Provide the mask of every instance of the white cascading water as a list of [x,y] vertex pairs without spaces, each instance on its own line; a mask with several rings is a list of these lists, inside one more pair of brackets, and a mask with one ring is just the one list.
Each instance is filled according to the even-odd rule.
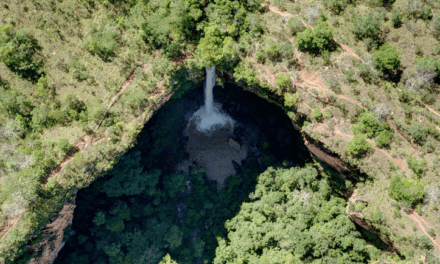
[[213,95],[213,88],[215,85],[215,70],[216,72],[215,65],[210,69],[209,68],[205,68],[207,79],[206,77],[205,92],[205,111],[207,116],[211,116],[210,115],[212,111]]
[[221,112],[220,106],[213,104],[213,90],[215,83],[215,65],[211,68],[205,68],[207,76],[205,86],[205,105],[195,112],[192,118],[196,118],[197,130],[204,132],[210,131],[214,129],[222,127],[227,124],[230,124],[232,128],[234,124],[233,119],[227,115]]

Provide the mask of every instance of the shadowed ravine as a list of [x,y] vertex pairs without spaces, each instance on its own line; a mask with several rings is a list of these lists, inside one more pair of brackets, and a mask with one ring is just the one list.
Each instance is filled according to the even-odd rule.
[[[249,194],[253,193],[258,183],[258,175],[271,166],[278,168],[302,167],[313,161],[301,137],[281,108],[235,86],[216,87],[213,91],[213,108],[220,109],[234,121],[234,127],[230,123],[209,132],[200,132],[193,117],[195,112],[204,107],[203,89],[201,85],[179,98],[171,100],[158,110],[139,135],[135,146],[117,163],[109,174],[93,183],[90,187],[79,191],[72,227],[74,234],[67,241],[54,263],[107,263],[111,259],[129,263],[158,263],[167,252],[179,263],[212,263],[218,246],[217,238],[225,238],[229,235],[224,223],[238,214],[243,202],[250,202]],[[345,188],[337,173],[335,178],[330,172],[327,180],[338,193]]]

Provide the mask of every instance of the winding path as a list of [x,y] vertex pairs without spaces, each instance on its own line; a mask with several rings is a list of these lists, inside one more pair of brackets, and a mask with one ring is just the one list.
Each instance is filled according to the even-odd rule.
[[[415,222],[421,231],[430,238],[435,248],[440,251],[440,236],[438,233],[435,238],[431,237],[426,230],[424,225],[429,226],[431,225],[422,217],[415,212],[406,215]],[[307,85],[313,86],[324,92],[329,90],[322,81],[317,72],[308,73],[305,71],[299,71],[301,77]],[[394,158],[386,151],[378,147],[373,140],[367,139],[373,146],[381,152],[402,170],[407,174],[408,169],[406,165],[405,159],[400,159]],[[262,5],[271,11],[285,17],[292,17],[292,14],[281,10],[277,7],[271,6],[268,2],[264,2]],[[347,53],[359,60],[364,61],[348,46],[340,43],[335,39],[333,40]],[[413,146],[413,144],[407,140],[399,133],[394,125],[387,120],[393,130],[403,139],[410,144],[413,149],[412,157],[418,154],[419,150]],[[354,103],[360,107],[364,107],[363,104],[345,95],[338,94],[338,98]],[[343,133],[336,124],[334,133],[343,138],[347,137],[351,139],[354,135]],[[420,102],[421,104],[439,117],[440,113],[439,113],[421,101]],[[303,63],[299,58],[297,50],[295,48],[295,53],[300,63]],[[356,191],[353,194],[355,198]],[[436,127],[440,130],[439,126]],[[293,39],[291,39],[292,43]]]
[[[74,155],[79,151],[84,151],[90,144],[94,140],[93,136],[96,132],[108,112],[112,106],[121,95],[129,86],[135,77],[137,72],[134,69],[132,72],[122,85],[119,91],[111,100],[107,105],[103,112],[102,116],[95,124],[94,128],[89,134],[85,135],[78,140],[69,151],[66,156],[61,163],[48,173],[45,178],[41,179],[43,183],[46,184],[48,178],[57,178],[61,170],[72,160]],[[0,239],[0,241],[4,239],[8,234],[10,229],[14,227],[18,223],[21,218],[22,213],[11,225],[4,227],[8,229],[4,235]],[[140,66],[144,69],[146,68],[147,64]]]
[[409,214],[405,213],[405,215],[415,222],[419,228],[423,233],[429,237],[433,244],[434,248],[436,248],[439,252],[440,250],[440,234],[436,233],[435,239],[427,232],[426,227],[432,228],[430,224],[421,216],[416,213],[418,212],[412,211]]

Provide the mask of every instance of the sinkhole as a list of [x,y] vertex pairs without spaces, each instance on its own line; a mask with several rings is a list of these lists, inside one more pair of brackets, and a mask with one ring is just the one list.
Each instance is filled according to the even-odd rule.
[[[228,221],[238,215],[244,203],[253,202],[260,175],[267,170],[275,171],[269,167],[281,168],[288,172],[289,168],[305,166],[313,161],[299,133],[281,108],[232,84],[214,88],[212,108],[220,114],[228,117],[231,121],[204,131],[198,128],[197,111],[203,108],[205,102],[203,85],[199,84],[181,97],[172,99],[159,109],[145,125],[137,139],[136,145],[123,156],[106,176],[98,179],[88,187],[78,191],[73,221],[69,231],[65,232],[66,242],[53,263],[159,263],[167,253],[179,263],[211,263],[220,256],[216,252],[222,240],[227,241],[232,229],[227,227]],[[295,190],[287,196],[304,204],[311,195],[303,190]],[[345,182],[336,177],[329,177],[325,181],[334,189],[343,189]],[[307,180],[302,180],[290,187],[307,186]],[[303,258],[311,258],[314,252],[305,252]],[[309,169],[315,173],[315,179],[323,176],[314,169]],[[339,197],[341,205],[345,207],[345,200]],[[353,224],[348,220],[347,225]]]

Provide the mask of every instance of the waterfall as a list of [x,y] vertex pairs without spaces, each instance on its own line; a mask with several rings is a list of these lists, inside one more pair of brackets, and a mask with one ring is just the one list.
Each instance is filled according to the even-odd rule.
[[205,67],[207,79],[206,77],[205,92],[205,106],[206,116],[211,116],[209,115],[213,112],[212,111],[213,93],[212,93],[214,85],[215,85],[215,65],[211,68],[206,68]]
[[205,68],[207,77],[205,84],[205,105],[195,112],[191,119],[195,119],[198,131],[205,132],[220,128],[228,124],[233,128],[234,124],[234,120],[226,114],[221,110],[221,105],[214,103],[213,96],[213,89],[215,85],[215,74],[216,70],[215,65],[211,68]]

